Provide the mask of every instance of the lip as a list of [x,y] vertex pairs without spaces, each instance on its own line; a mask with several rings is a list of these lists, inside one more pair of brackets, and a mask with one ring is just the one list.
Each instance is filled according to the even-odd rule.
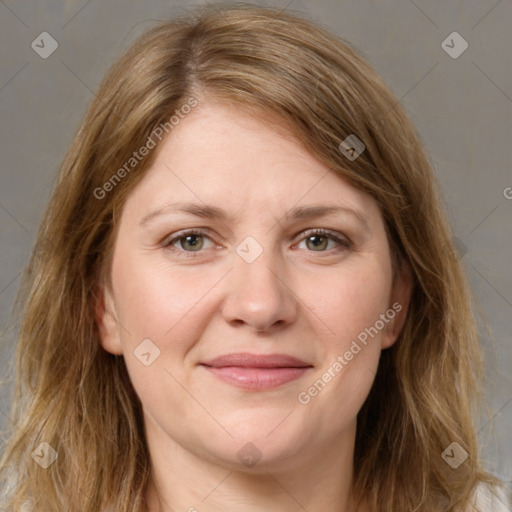
[[241,353],[235,353],[223,355],[207,361],[200,364],[216,368],[232,366],[247,368],[296,368],[311,367],[312,365],[295,357],[285,354],[253,354],[245,352]]
[[269,355],[245,353],[235,353],[221,356],[199,364],[204,367],[216,377],[223,381],[236,387],[255,391],[276,388],[301,377],[313,366],[297,358],[284,354],[273,354]]

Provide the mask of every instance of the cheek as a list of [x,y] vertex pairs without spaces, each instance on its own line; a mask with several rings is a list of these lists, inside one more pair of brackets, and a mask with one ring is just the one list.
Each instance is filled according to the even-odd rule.
[[186,355],[200,338],[211,313],[208,309],[208,293],[220,279],[216,274],[198,269],[172,266],[149,255],[134,255],[130,257],[122,256],[115,260],[112,272],[116,285],[116,308],[121,326],[119,330],[127,369],[134,387],[146,410],[157,416],[162,414],[162,403],[183,419],[190,413],[187,407],[187,396],[182,387],[190,388]]
[[391,282],[390,274],[384,257],[382,265],[377,259],[371,264],[334,273],[329,276],[329,288],[319,286],[314,293],[308,295],[307,304],[329,329],[322,330],[327,334],[320,340],[321,356],[321,363],[316,373],[301,391],[299,401],[316,421],[322,424],[322,428],[333,434],[356,417],[369,392],[375,377],[381,352],[380,340],[387,324],[381,320],[381,315],[386,313],[390,305],[388,304]]
[[[172,341],[173,350],[179,352],[186,349],[186,339],[193,339],[193,334],[201,325],[197,323],[198,317],[204,317],[204,308],[207,301],[202,301],[218,280],[218,276],[199,268],[173,266],[147,255],[136,255],[131,257],[119,258],[113,270],[113,278],[118,280],[116,308],[120,316],[119,320],[125,327],[123,344],[135,345],[145,338],[150,338],[162,347]],[[189,336],[183,337],[177,334],[186,331]]]
[[327,351],[341,351],[367,329],[374,325],[379,318],[389,307],[389,301],[391,286],[391,275],[384,257],[382,262],[376,261],[365,261],[364,265],[347,267],[337,272],[331,272],[323,278],[315,280],[315,287],[304,281],[303,296],[306,306],[324,323],[326,335],[325,340]]

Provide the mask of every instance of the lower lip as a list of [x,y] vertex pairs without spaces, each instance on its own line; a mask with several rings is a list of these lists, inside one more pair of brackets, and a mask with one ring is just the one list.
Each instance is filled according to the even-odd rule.
[[304,367],[298,368],[294,367],[278,368],[261,368],[231,367],[213,367],[205,366],[205,368],[218,378],[227,383],[240,388],[252,390],[261,390],[272,389],[299,378],[305,374],[311,367]]

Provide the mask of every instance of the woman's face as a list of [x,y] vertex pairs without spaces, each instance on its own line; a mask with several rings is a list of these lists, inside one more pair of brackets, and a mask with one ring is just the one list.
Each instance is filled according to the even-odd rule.
[[408,276],[399,277],[393,285],[390,252],[380,211],[373,199],[348,184],[308,153],[293,137],[274,130],[276,123],[258,119],[243,110],[211,103],[203,104],[177,124],[162,145],[153,166],[127,199],[120,221],[112,263],[112,291],[105,289],[105,302],[98,308],[103,348],[110,352],[123,355],[135,389],[142,402],[148,436],[170,441],[165,450],[176,444],[196,456],[231,467],[286,468],[311,459],[346,433],[354,432],[356,417],[374,381],[381,350],[392,345],[404,321],[410,285]]

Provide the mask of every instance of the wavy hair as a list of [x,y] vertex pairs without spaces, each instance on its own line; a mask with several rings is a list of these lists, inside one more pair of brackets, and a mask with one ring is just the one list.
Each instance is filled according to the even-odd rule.
[[[13,423],[0,465],[5,509],[17,512],[29,503],[36,511],[144,511],[144,493],[150,477],[150,463],[139,400],[131,384],[123,358],[102,350],[94,312],[100,285],[108,285],[113,244],[124,201],[154,161],[158,147],[113,183],[112,177],[170,116],[193,98],[200,104],[210,98],[279,118],[305,147],[330,169],[376,200],[385,222],[395,271],[406,262],[412,271],[414,283],[407,319],[396,344],[383,352],[374,385],[357,418],[353,489],[357,499],[365,498],[375,512],[459,512],[469,510],[478,483],[499,483],[481,467],[473,418],[482,397],[483,359],[472,312],[469,288],[454,249],[433,168],[416,131],[394,94],[351,44],[308,20],[266,6],[217,4],[156,25],[138,38],[111,68],[99,88],[61,166],[55,188],[39,229],[34,252],[25,271],[18,298],[20,323],[15,364],[16,380],[10,417]],[[440,455],[454,441],[470,454],[466,461],[454,471]],[[353,133],[365,144],[366,150],[352,162],[341,152],[340,143]],[[58,459],[45,470],[32,457],[44,441],[58,453]]]

